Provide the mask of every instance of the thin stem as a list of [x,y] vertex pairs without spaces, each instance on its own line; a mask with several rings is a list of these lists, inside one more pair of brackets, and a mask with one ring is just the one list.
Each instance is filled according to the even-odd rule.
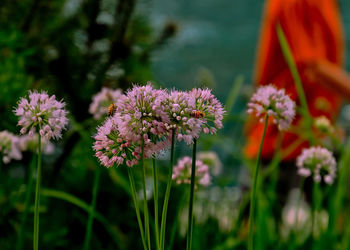
[[29,171],[28,182],[26,188],[25,201],[24,210],[21,217],[21,225],[19,231],[18,238],[16,246],[16,250],[19,250],[23,248],[23,239],[24,229],[26,224],[28,211],[30,204],[30,200],[32,192],[33,184],[33,174],[35,166],[36,159],[34,156],[31,161]]
[[142,179],[143,191],[144,210],[144,215],[145,231],[146,239],[147,237],[148,248],[151,249],[150,233],[149,226],[149,215],[147,202],[146,189],[146,171],[144,161],[144,140],[142,136],[141,149],[142,147],[141,158],[141,166],[143,173]]
[[41,136],[39,132],[38,134],[38,151],[37,170],[36,186],[35,201],[34,220],[34,229],[33,242],[33,246],[34,250],[38,250],[39,240],[39,214],[40,198],[40,194],[41,174]]
[[193,149],[192,160],[191,179],[190,199],[189,204],[188,222],[187,241],[187,250],[191,250],[192,246],[193,223],[193,208],[194,194],[195,184],[196,164],[196,153],[197,139],[193,139]]
[[289,67],[290,71],[295,83],[296,88],[303,112],[304,117],[306,118],[309,126],[311,126],[312,125],[311,116],[309,112],[307,101],[299,73],[292,54],[290,47],[283,31],[279,23],[276,27],[277,34],[282,51],[282,52]]
[[303,191],[305,180],[306,179],[302,177],[300,181],[299,192],[299,197],[297,203],[296,218],[295,227],[295,231],[299,230],[298,229],[299,223],[299,214],[300,206],[303,195]]
[[175,140],[175,129],[172,130],[171,147],[170,167],[170,169],[169,170],[167,184],[164,201],[163,206],[162,216],[161,225],[161,230],[160,241],[161,249],[164,249],[166,225],[167,213],[168,204],[169,200],[172,182],[172,175],[174,163]]
[[89,208],[89,214],[87,228],[84,243],[84,250],[88,250],[90,246],[91,236],[92,232],[92,228],[94,216],[97,197],[98,192],[98,188],[100,179],[101,171],[99,167],[97,167],[94,178],[93,189],[92,196],[92,200],[91,204]]
[[135,208],[137,219],[139,226],[141,237],[144,249],[146,250],[148,249],[147,246],[145,239],[144,233],[143,226],[141,218],[138,204],[136,191],[134,178],[133,177],[132,171],[130,167],[127,167],[128,171],[128,173],[132,194],[133,201]]
[[254,173],[254,179],[251,194],[250,206],[249,227],[249,235],[248,248],[249,250],[253,250],[254,248],[254,235],[253,231],[254,219],[254,214],[256,199],[256,194],[258,179],[258,175],[260,164],[261,154],[265,136],[268,124],[268,115],[266,115],[265,118],[265,122],[264,129],[259,149],[256,167]]
[[154,203],[155,221],[155,229],[156,243],[157,249],[160,249],[159,235],[159,231],[158,212],[159,207],[158,204],[158,172],[157,168],[156,161],[155,157],[152,158],[153,168],[153,172],[154,190]]

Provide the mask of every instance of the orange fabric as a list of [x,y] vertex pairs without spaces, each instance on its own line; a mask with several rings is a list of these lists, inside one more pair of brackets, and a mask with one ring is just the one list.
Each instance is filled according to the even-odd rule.
[[[311,62],[319,60],[327,60],[338,66],[343,66],[343,53],[344,55],[342,25],[341,25],[337,2],[334,0],[267,0],[265,8],[265,14],[262,25],[255,69],[255,85],[264,85],[272,83],[279,88],[285,88],[287,93],[299,104],[297,94],[294,83],[282,53],[276,33],[276,24],[280,23],[292,51],[303,85],[310,112],[313,117],[324,115],[333,121],[336,117],[340,108],[342,99],[338,94],[316,82],[312,82],[306,75],[306,65]],[[251,119],[246,123],[247,144],[244,150],[246,155],[250,158],[256,157],[263,130],[263,124],[258,122],[256,119]],[[273,125],[268,128],[262,153],[262,157],[266,159],[271,159],[276,148],[278,131],[277,127]],[[285,132],[282,141],[282,148],[286,148],[298,139],[298,135],[290,132]],[[308,143],[304,143],[287,156],[285,160],[294,159]],[[300,117],[296,117],[293,124],[300,122]]]

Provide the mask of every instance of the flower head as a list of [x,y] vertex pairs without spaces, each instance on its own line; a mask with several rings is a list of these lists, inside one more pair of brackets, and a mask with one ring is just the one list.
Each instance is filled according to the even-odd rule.
[[325,148],[318,146],[316,147],[311,147],[307,149],[303,149],[302,153],[297,157],[296,164],[298,168],[298,174],[304,177],[307,177],[313,175],[314,181],[320,182],[322,177],[327,184],[332,184],[336,175],[336,161],[331,152]]
[[116,105],[116,113],[113,117],[117,120],[118,129],[122,137],[136,143],[141,144],[141,139],[143,139],[145,144],[145,152],[149,155],[159,150],[161,146],[164,147],[169,144],[165,137],[168,135],[165,124],[169,122],[169,118],[164,110],[164,106],[162,104],[167,97],[166,91],[154,89],[150,84],[143,86],[135,86],[130,90],[128,91],[126,95],[120,98]]
[[223,116],[225,112],[222,105],[218,99],[212,94],[210,89],[206,89],[194,88],[189,93],[195,100],[195,110],[192,111],[192,116],[203,120],[202,127],[203,132],[208,133],[215,134],[217,129],[223,128],[222,119],[223,121]]
[[319,116],[321,117],[316,117],[314,121],[314,126],[321,132],[326,134],[333,133],[335,129],[334,128],[332,125],[330,120],[325,116]]
[[212,151],[202,151],[197,154],[197,158],[210,167],[210,172],[211,172],[213,176],[218,176],[222,171],[223,165],[222,167],[222,162],[221,162],[219,157],[216,152]]
[[113,166],[114,164],[119,165],[126,163],[130,167],[137,164],[140,157],[140,148],[133,143],[125,139],[119,132],[116,119],[111,118],[107,118],[103,125],[99,127],[97,133],[94,137],[95,141],[93,147],[96,152],[95,155],[100,161],[104,166],[109,167]]
[[105,87],[103,87],[101,91],[92,97],[92,102],[89,107],[89,113],[93,115],[94,119],[97,120],[101,119],[103,116],[107,114],[108,108],[111,104],[116,103],[121,96],[123,95],[121,90],[117,89],[115,90]]
[[255,113],[258,118],[259,118],[262,123],[266,114],[274,118],[274,122],[278,125],[279,130],[285,130],[289,128],[294,118],[295,114],[295,104],[293,100],[286,94],[284,89],[277,90],[273,85],[261,86],[253,96],[248,104],[248,113]]
[[184,140],[187,144],[191,144],[194,138],[198,138],[201,131],[201,127],[204,122],[202,119],[198,119],[192,116],[192,112],[196,109],[195,102],[195,98],[187,92],[179,91],[172,91],[166,99],[164,104],[165,110],[170,120],[169,123],[164,124],[168,130],[172,129],[176,129],[176,136],[179,141]]
[[[191,172],[192,160],[190,157],[186,156],[181,159],[178,162],[176,166],[174,166],[172,177],[173,180],[178,184],[190,184],[191,182]],[[210,182],[209,166],[205,165],[201,160],[196,160],[196,176],[195,185],[196,187],[201,186],[205,186],[203,187],[209,186]]]
[[41,136],[45,136],[49,140],[52,138],[56,139],[61,137],[62,131],[66,126],[68,122],[67,113],[64,108],[65,103],[56,100],[55,95],[51,96],[44,92],[29,91],[29,99],[25,98],[21,98],[18,103],[18,107],[14,111],[16,115],[20,118],[18,125],[22,126],[21,134],[29,133],[29,135],[33,135],[38,129]]
[[0,153],[2,157],[3,163],[8,164],[11,160],[12,159],[18,160],[22,159],[22,154],[19,147],[19,138],[6,130],[0,132]]

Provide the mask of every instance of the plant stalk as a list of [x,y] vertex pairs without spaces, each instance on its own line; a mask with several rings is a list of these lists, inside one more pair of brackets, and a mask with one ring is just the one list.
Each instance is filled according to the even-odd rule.
[[258,180],[258,176],[260,164],[262,148],[263,148],[263,144],[268,124],[268,115],[266,115],[265,118],[265,122],[264,129],[261,141],[259,148],[257,162],[254,173],[252,190],[251,193],[250,207],[249,226],[249,231],[248,248],[249,250],[253,250],[254,248],[254,234],[253,232],[255,208],[256,199],[256,195]]

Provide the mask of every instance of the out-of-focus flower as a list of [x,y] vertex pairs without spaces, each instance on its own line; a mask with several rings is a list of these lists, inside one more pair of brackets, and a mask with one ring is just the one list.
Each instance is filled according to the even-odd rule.
[[[196,199],[195,199],[193,212],[196,219],[196,223],[201,224],[205,224],[209,218],[216,220],[220,231],[226,233],[231,231],[234,227],[239,214],[239,207],[242,197],[242,190],[238,187],[229,187],[221,188],[217,186],[212,186],[207,189],[198,190],[196,194]],[[179,230],[181,235],[185,237],[186,233],[188,220],[188,206],[185,206],[180,212],[179,220],[180,224]]]
[[141,139],[143,138],[145,145],[145,156],[148,157],[169,145],[169,140],[167,139],[168,133],[165,124],[169,124],[169,117],[164,110],[164,105],[162,105],[168,96],[167,91],[152,88],[151,84],[144,86],[135,86],[127,92],[127,94],[119,99],[116,105],[116,113],[114,116],[118,121],[118,129],[122,137],[141,145]]
[[334,127],[332,125],[330,121],[327,117],[323,116],[319,116],[321,117],[316,117],[314,121],[314,126],[319,130],[324,133],[329,134],[327,133],[332,133],[334,131]]
[[260,122],[263,122],[266,114],[269,116],[274,118],[274,122],[280,130],[285,130],[289,128],[294,118],[295,114],[295,104],[293,100],[286,94],[284,89],[277,90],[273,85],[266,85],[258,88],[257,92],[253,95],[248,105],[248,113],[255,113],[258,118],[260,118]]
[[307,177],[312,175],[315,182],[320,182],[322,177],[327,184],[332,184],[336,176],[336,161],[331,152],[325,148],[318,146],[312,147],[307,149],[303,149],[302,153],[297,157],[296,164],[298,168],[298,173],[300,176]]
[[[35,133],[32,135],[28,135],[28,134],[20,136],[19,139],[19,144],[21,151],[30,151],[34,153],[37,153],[38,151],[38,135],[39,134]],[[54,146],[52,142],[48,140],[44,137],[42,137],[41,140],[42,153],[46,155],[49,155],[54,153]]]
[[[172,179],[178,184],[190,184],[191,182],[191,174],[192,160],[190,157],[186,156],[179,160],[176,166],[174,166],[173,170]],[[210,185],[210,180],[209,167],[199,160],[196,160],[196,172],[195,187],[202,186],[206,187]]]
[[92,114],[95,120],[99,120],[100,119],[107,114],[108,107],[112,104],[116,103],[122,95],[123,95],[121,90],[119,89],[114,90],[106,87],[103,87],[101,91],[92,97],[92,102],[89,107],[89,113]]
[[192,111],[192,116],[199,118],[203,120],[202,129],[204,133],[208,133],[215,134],[217,130],[223,127],[222,120],[223,120],[223,116],[225,112],[222,105],[217,98],[213,95],[209,89],[203,89],[197,88],[190,90],[189,95],[195,98],[195,110]]
[[179,91],[172,91],[169,95],[164,101],[165,110],[170,119],[169,123],[164,124],[168,130],[172,129],[176,129],[176,136],[179,141],[184,140],[187,144],[191,144],[194,138],[198,138],[201,131],[201,126],[204,121],[200,119],[193,117],[192,112],[196,109],[195,104],[195,98],[187,92]]
[[219,158],[219,157],[216,152],[212,151],[202,151],[197,154],[197,159],[202,161],[204,164],[208,165],[212,174],[212,175],[217,176],[222,172],[222,163]]
[[302,243],[307,238],[311,231],[311,211],[309,206],[303,199],[300,195],[300,189],[292,189],[289,194],[287,202],[282,211],[282,220],[281,233],[283,238],[288,239],[291,232],[297,232],[297,240]]
[[19,138],[10,132],[6,130],[0,132],[0,153],[2,157],[2,161],[6,164],[7,164],[12,160],[10,159],[18,160],[22,159],[22,154],[19,147]]
[[44,92],[29,91],[29,99],[25,98],[21,98],[18,103],[18,107],[14,111],[16,115],[20,117],[18,124],[22,129],[20,130],[21,134],[29,133],[27,134],[32,135],[36,132],[39,132],[41,136],[45,136],[49,140],[52,138],[56,139],[62,137],[62,131],[66,126],[68,124],[67,113],[64,108],[65,103],[56,100],[55,95],[51,96]]
[[119,165],[125,163],[130,167],[137,164],[140,157],[140,148],[131,142],[127,140],[121,136],[118,130],[117,121],[113,118],[108,118],[103,125],[99,127],[97,133],[94,137],[95,141],[93,147],[96,152],[95,155],[100,161],[103,166],[110,167],[114,165],[114,164]]

